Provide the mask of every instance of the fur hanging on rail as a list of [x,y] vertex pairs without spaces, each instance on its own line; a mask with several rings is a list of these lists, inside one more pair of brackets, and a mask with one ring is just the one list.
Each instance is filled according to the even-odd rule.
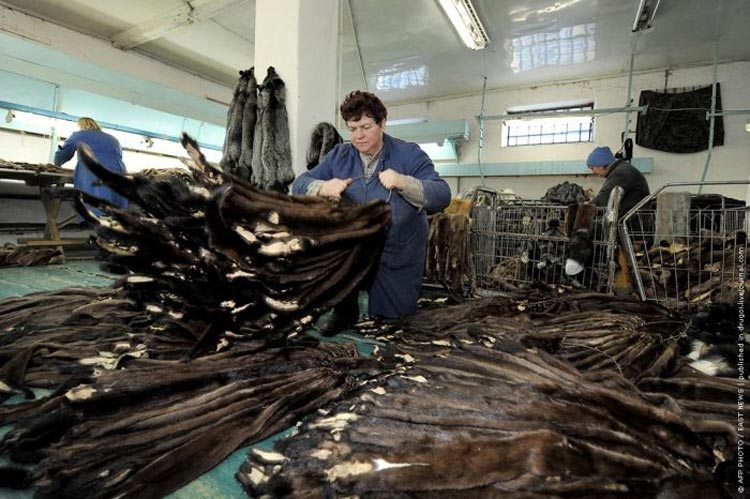
[[289,141],[289,133],[288,116],[286,108],[286,91],[285,84],[276,72],[273,66],[269,66],[267,76],[259,87],[257,118],[254,134],[251,183],[260,189],[287,192],[287,187],[294,179],[294,173],[291,162],[291,153]]
[[336,129],[331,123],[325,122],[321,122],[316,125],[311,135],[309,148],[307,154],[307,170],[310,170],[319,164],[327,154],[337,145],[343,143],[343,139]]

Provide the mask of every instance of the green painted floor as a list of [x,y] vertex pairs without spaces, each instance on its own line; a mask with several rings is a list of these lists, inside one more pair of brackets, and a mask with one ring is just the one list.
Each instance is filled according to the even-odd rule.
[[106,286],[113,282],[118,276],[99,270],[99,262],[94,260],[78,260],[62,264],[45,266],[5,268],[0,269],[0,299],[12,296],[20,296],[39,291],[49,291],[72,286]]
[[[58,265],[0,269],[0,299],[42,291],[46,291],[75,286],[108,286],[120,276],[101,271],[96,260],[80,260]],[[247,496],[234,476],[245,459],[250,449],[271,450],[274,442],[290,429],[275,435],[250,447],[243,448],[236,451],[215,468],[167,497],[171,499],[217,499],[246,498]],[[338,335],[334,338],[321,338],[328,341],[342,342],[353,341],[362,355],[370,355],[376,342],[369,341],[353,332]],[[0,498],[24,499],[32,497],[33,491],[12,491],[0,488]],[[366,295],[360,294],[360,310],[366,310]],[[0,428],[1,435],[9,428]],[[321,337],[315,331],[309,333]],[[320,320],[325,322],[325,316]]]

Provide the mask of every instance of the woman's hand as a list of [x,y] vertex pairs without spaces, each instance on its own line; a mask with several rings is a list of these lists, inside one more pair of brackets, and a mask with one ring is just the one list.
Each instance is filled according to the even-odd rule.
[[342,194],[351,183],[353,179],[349,178],[344,180],[336,178],[323,182],[318,193],[319,196],[328,198],[336,201],[340,200]]
[[387,190],[396,189],[402,190],[405,186],[404,176],[392,169],[388,169],[379,173],[379,180]]

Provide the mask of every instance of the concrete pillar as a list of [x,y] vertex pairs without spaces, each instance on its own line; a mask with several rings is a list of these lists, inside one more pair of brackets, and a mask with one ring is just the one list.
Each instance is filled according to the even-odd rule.
[[319,121],[335,122],[337,111],[338,63],[337,59],[339,18],[339,0],[257,0],[255,18],[255,74],[259,85],[265,77],[268,66],[273,66],[286,85],[287,107],[289,119],[291,150],[294,171],[298,174],[306,169],[305,158],[312,130]]

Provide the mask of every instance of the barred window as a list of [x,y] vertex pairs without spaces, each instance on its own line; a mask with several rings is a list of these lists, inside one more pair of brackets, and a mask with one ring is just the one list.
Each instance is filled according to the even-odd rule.
[[[594,120],[593,116],[569,116],[551,117],[547,116],[538,118],[531,117],[527,114],[524,119],[505,119],[502,124],[502,136],[501,147],[507,147],[572,143],[593,142]],[[560,107],[545,109],[534,109],[535,112],[544,113],[593,110],[593,103],[571,107]],[[515,114],[510,110],[507,114]]]

